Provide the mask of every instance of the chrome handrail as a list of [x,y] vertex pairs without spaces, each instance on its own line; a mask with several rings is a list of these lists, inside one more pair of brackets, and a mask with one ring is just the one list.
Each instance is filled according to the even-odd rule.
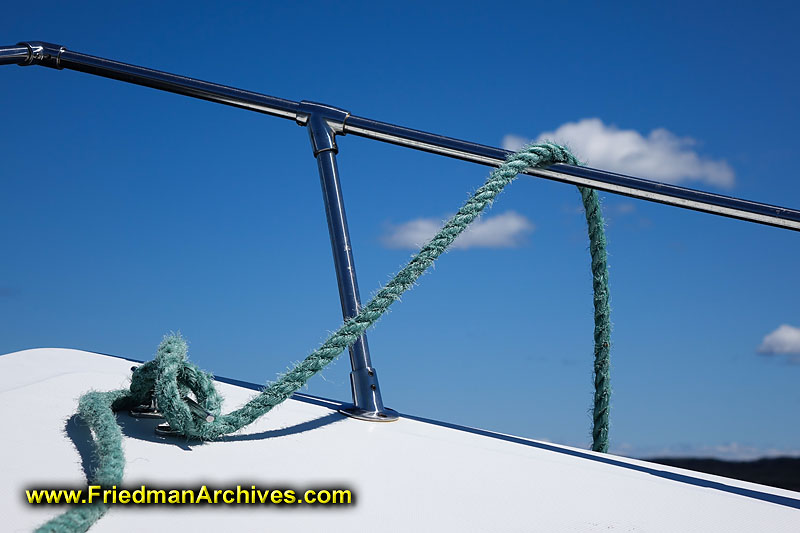
[[[62,46],[43,42],[24,42],[13,46],[0,47],[0,64],[40,65],[58,69],[70,69],[184,95],[296,121],[301,125],[306,125],[309,113],[302,109],[303,103],[279,98],[71,51]],[[578,185],[641,199],[733,218],[800,231],[800,210],[760,203],[591,168],[558,164],[545,169],[528,169],[524,173],[533,176]],[[452,138],[356,116],[334,107],[319,105],[346,117],[333,133],[341,135],[350,134],[491,166],[498,166],[511,152],[498,148]]]

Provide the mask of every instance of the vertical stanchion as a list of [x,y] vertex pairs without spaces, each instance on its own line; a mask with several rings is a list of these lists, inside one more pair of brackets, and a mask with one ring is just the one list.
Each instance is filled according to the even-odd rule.
[[[305,101],[300,103],[300,111],[297,122],[308,127],[314,155],[318,165],[343,315],[345,319],[356,316],[361,308],[360,297],[336,158],[338,150],[335,140],[336,133],[341,133],[348,112],[320,104]],[[354,406],[341,411],[354,418],[372,421],[391,421],[397,419],[397,413],[384,408],[382,400],[376,371],[372,366],[366,335],[362,335],[349,349],[352,370],[350,376]]]

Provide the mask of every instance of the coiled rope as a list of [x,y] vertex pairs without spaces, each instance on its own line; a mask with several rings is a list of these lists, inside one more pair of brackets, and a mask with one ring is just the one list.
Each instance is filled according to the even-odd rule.
[[[222,400],[213,383],[213,377],[187,360],[187,345],[179,335],[166,336],[160,345],[155,359],[140,366],[133,373],[130,388],[108,392],[88,392],[79,399],[78,413],[93,433],[98,465],[90,484],[109,486],[121,484],[125,461],[122,445],[122,434],[113,412],[148,402],[150,391],[154,390],[158,406],[170,426],[188,437],[209,440],[237,431],[253,422],[287,399],[364,333],[433,263],[519,173],[530,167],[540,168],[559,163],[578,165],[578,160],[565,148],[550,142],[528,146],[507,158],[432,239],[410,261],[401,271],[366,304],[358,315],[349,319],[317,349],[240,408],[219,416]],[[594,373],[593,450],[605,452],[608,447],[610,384],[609,380],[610,316],[605,232],[598,196],[593,189],[579,187],[585,211],[589,235],[594,298]],[[106,512],[108,506],[98,503],[77,506],[41,526],[37,531],[67,533],[84,532]],[[183,397],[189,392],[194,393],[198,403],[217,416],[211,423],[193,416]]]

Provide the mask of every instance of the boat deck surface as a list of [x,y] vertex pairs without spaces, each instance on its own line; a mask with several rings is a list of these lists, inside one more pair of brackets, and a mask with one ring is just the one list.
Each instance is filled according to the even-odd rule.
[[[643,531],[800,531],[800,493],[604,454],[403,415],[396,423],[369,423],[348,418],[336,412],[340,403],[298,394],[246,429],[213,443],[155,436],[153,429],[158,422],[119,414],[127,458],[124,487],[186,488],[203,486],[228,487],[292,488],[301,493],[308,488],[349,488],[354,494],[353,506],[271,505],[114,506],[90,531],[251,531],[292,529],[310,531]],[[0,405],[6,433],[0,443],[0,513],[4,531],[29,531],[66,508],[25,503],[24,490],[34,487],[83,488],[94,461],[87,427],[74,414],[79,396],[88,390],[110,390],[128,386],[131,360],[70,349],[34,349],[0,356]],[[246,387],[219,382],[225,412],[244,402],[256,392]]]

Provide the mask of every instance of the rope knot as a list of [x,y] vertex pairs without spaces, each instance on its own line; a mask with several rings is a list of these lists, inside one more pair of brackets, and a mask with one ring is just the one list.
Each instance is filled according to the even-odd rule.
[[144,403],[149,399],[150,394],[154,394],[159,410],[172,428],[189,437],[208,438],[211,433],[211,423],[193,414],[184,398],[192,394],[199,405],[216,416],[219,415],[222,399],[213,384],[213,376],[199,368],[188,360],[188,345],[180,334],[169,334],[160,342],[155,359],[144,364],[136,369],[133,374],[130,387],[131,394],[138,401]]

